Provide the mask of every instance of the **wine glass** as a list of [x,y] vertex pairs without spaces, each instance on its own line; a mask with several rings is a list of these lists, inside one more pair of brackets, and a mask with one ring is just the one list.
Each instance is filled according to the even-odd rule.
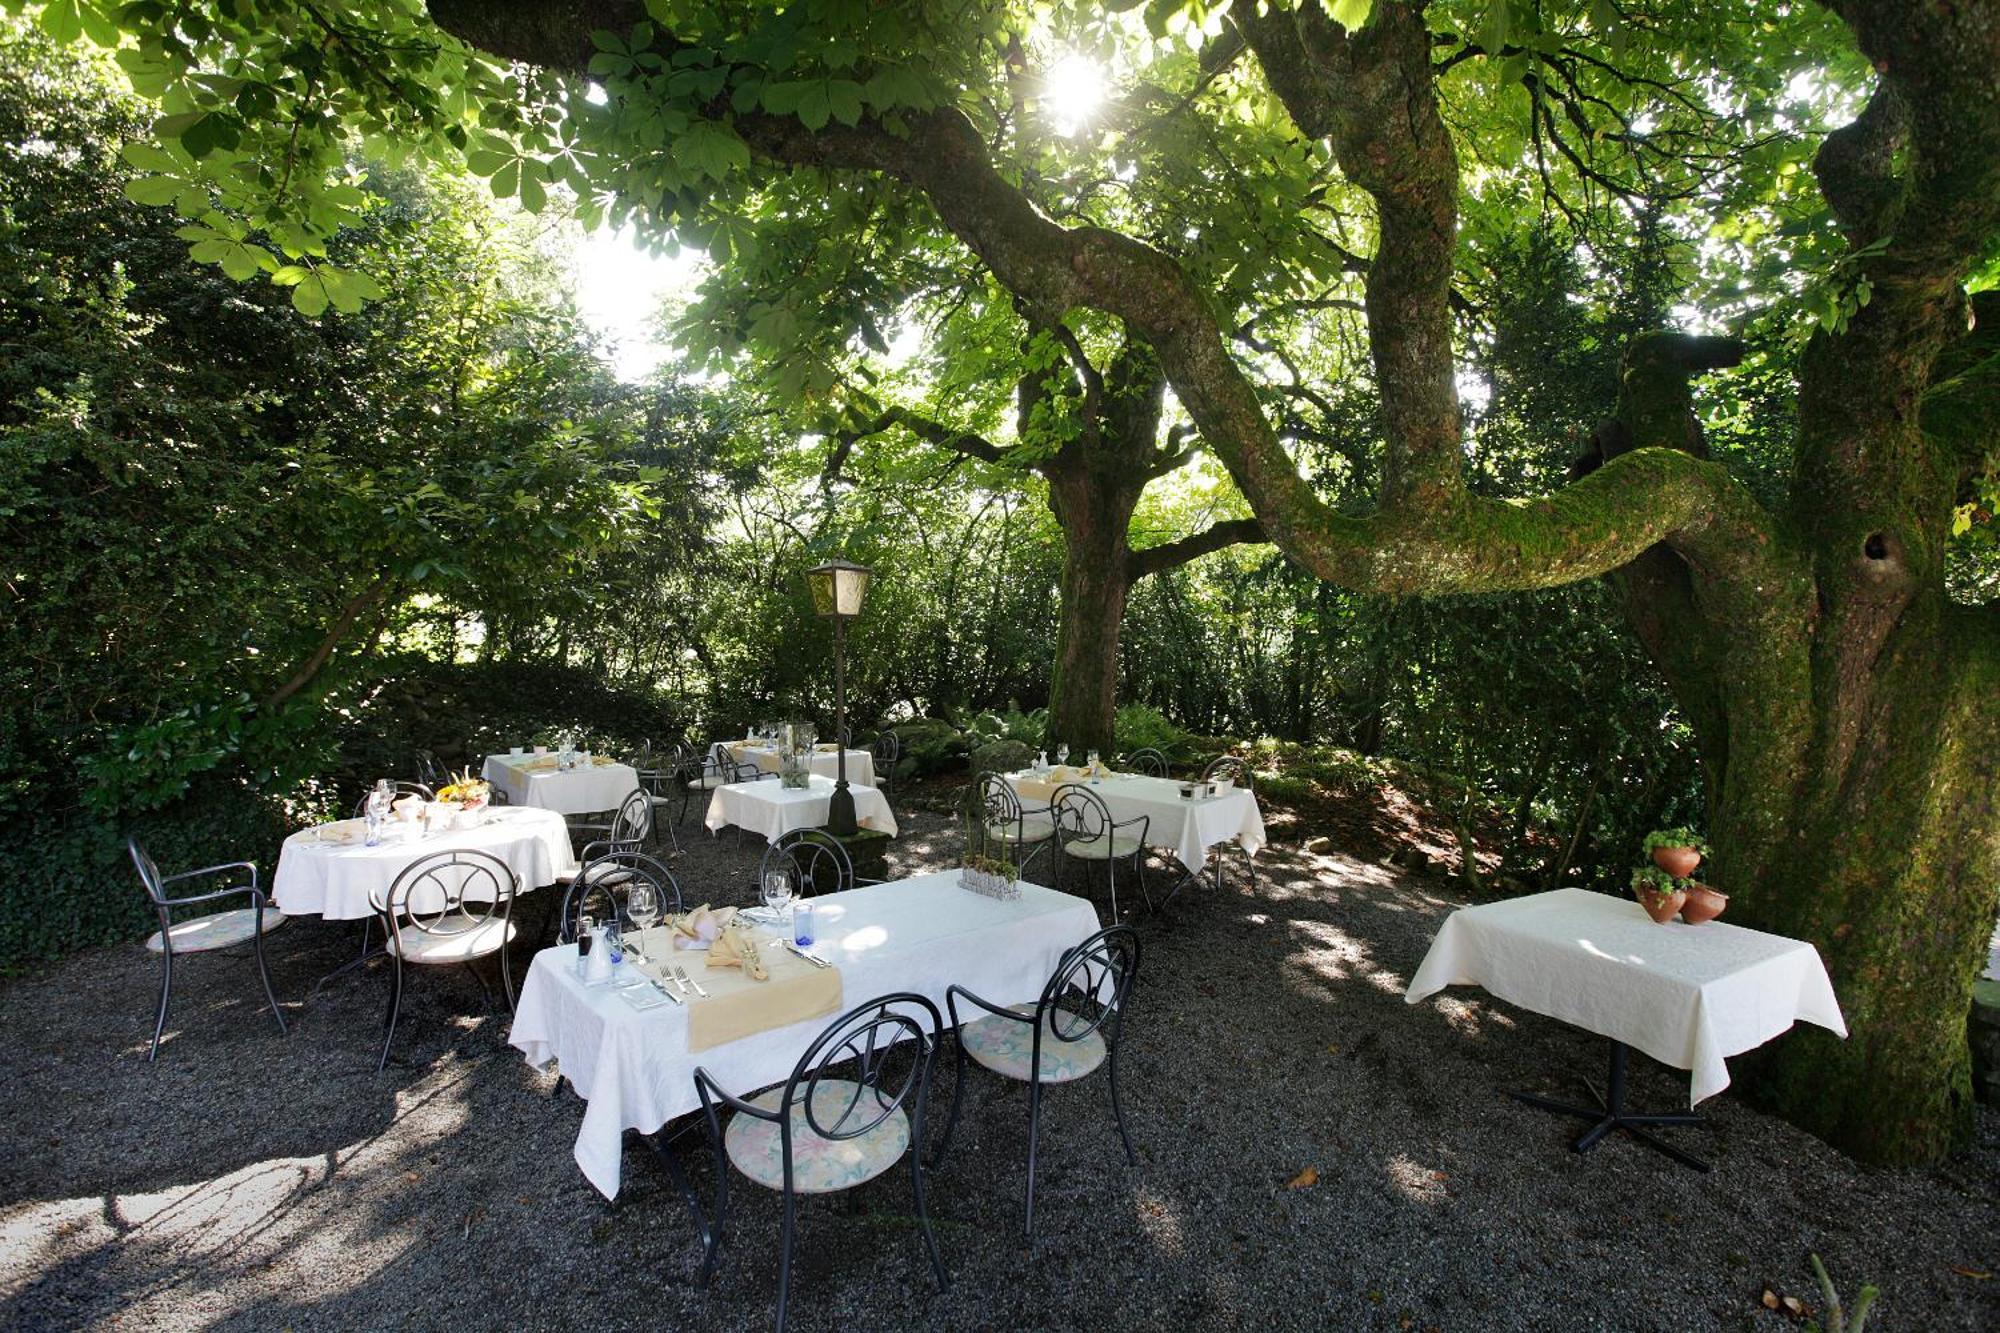
[[785,923],[787,911],[792,895],[792,886],[789,874],[783,871],[772,871],[763,877],[762,898],[771,916],[771,924],[781,928]]
[[[637,880],[628,887],[626,897],[626,915],[638,933],[638,940],[643,941],[646,932],[660,920],[659,894],[652,884]],[[632,952],[639,953],[638,947],[633,947]]]
[[1058,765],[1066,765],[1070,752],[1069,746],[1065,743],[1059,743],[1056,749],[1056,759]]

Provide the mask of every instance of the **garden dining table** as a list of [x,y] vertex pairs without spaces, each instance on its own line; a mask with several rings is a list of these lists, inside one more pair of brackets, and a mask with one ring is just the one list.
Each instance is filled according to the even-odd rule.
[[[577,973],[575,944],[545,949],[535,956],[521,991],[509,1041],[538,1069],[552,1060],[587,1104],[572,1155],[585,1176],[608,1199],[620,1189],[624,1136],[628,1130],[649,1136],[702,1106],[692,1074],[698,1065],[741,1096],[783,1080],[830,1020],[824,1015],[745,1035],[698,1052],[689,1049],[690,1006],[717,1002],[712,997],[638,1010],[615,985],[586,985]],[[1017,900],[993,899],[958,886],[956,870],[922,875],[812,898],[817,938],[810,951],[839,968],[843,1011],[888,992],[915,991],[945,1009],[947,987],[958,983],[1001,1005],[1036,1001],[1065,951],[1098,931],[1097,909],[1084,899],[1022,881]],[[690,951],[675,956],[697,981],[705,977],[704,955]]]
[[[419,858],[448,849],[470,849],[490,853],[502,859],[516,874],[524,891],[546,886],[576,866],[566,821],[554,811],[522,807],[493,807],[483,812],[484,821],[473,827],[449,829],[422,836],[416,826],[391,820],[386,838],[373,848],[363,842],[361,821],[349,820],[294,833],[284,842],[273,882],[273,901],[289,915],[318,915],[330,921],[372,918],[398,875]],[[326,840],[328,830],[341,841]]]
[[1729,1086],[1725,1058],[1770,1041],[1803,1019],[1846,1037],[1844,1020],[1824,966],[1812,944],[1719,921],[1693,926],[1675,921],[1657,925],[1636,902],[1574,887],[1458,909],[1449,916],[1406,990],[1406,1002],[1416,1003],[1452,984],[1475,984],[1508,1002],[1612,1039],[1609,1085],[1596,1107],[1578,1107],[1523,1093],[1512,1094],[1527,1104],[1596,1122],[1573,1146],[1586,1152],[1613,1129],[1623,1129],[1683,1164],[1705,1171],[1707,1165],[1645,1132],[1648,1125],[1699,1123],[1690,1112],[1632,1115],[1623,1106],[1626,1054],[1633,1046],[1667,1066],[1691,1071],[1689,1108]]
[[[713,832],[731,824],[774,841],[785,833],[804,828],[822,828],[827,823],[829,802],[836,785],[832,779],[812,773],[805,788],[786,788],[773,776],[720,786],[714,791],[704,824]],[[888,802],[878,788],[849,781],[859,827],[897,835],[898,825]]]
[[1102,798],[1114,821],[1123,822],[1143,815],[1148,818],[1147,843],[1170,850],[1191,876],[1198,874],[1207,860],[1209,847],[1234,839],[1251,856],[1266,846],[1266,834],[1260,808],[1252,790],[1240,785],[1210,796],[1182,797],[1182,781],[1141,774],[1113,773],[1095,782],[1073,777],[1061,779],[1022,772],[1003,776],[1026,807],[1045,805],[1057,787],[1069,782],[1079,783]]
[[[749,741],[733,741],[722,743],[735,762],[752,765],[762,774],[777,774],[780,768],[781,753],[777,747]],[[866,750],[849,748],[846,752],[846,775],[850,783],[872,786],[876,783],[872,753]],[[841,755],[836,747],[816,744],[808,758],[809,772],[832,779],[837,777]]]
[[599,755],[568,771],[559,770],[555,754],[489,754],[484,763],[482,777],[506,793],[511,805],[543,808],[568,816],[614,810],[641,785],[635,768]]

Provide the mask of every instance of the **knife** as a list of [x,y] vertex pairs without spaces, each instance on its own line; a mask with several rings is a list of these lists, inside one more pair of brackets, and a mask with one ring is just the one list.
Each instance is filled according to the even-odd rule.
[[832,963],[806,952],[790,942],[785,940],[784,946],[787,950],[820,968],[832,967]]

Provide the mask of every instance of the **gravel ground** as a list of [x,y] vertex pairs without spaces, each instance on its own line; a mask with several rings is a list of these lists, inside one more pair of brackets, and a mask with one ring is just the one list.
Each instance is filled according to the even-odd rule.
[[[1100,1077],[1047,1097],[1035,1247],[1018,1240],[1025,1141],[1024,1093],[976,1074],[959,1143],[931,1193],[952,1289],[934,1294],[913,1225],[906,1174],[803,1204],[790,1314],[799,1328],[1774,1329],[1798,1326],[1757,1306],[1766,1286],[1818,1303],[1806,1260],[1816,1249],[1843,1284],[1882,1287],[1875,1328],[2000,1328],[2000,1283],[1958,1273],[2000,1270],[2000,1114],[1983,1110],[1976,1150],[1938,1171],[1864,1172],[1816,1140],[1725,1095],[1707,1105],[1708,1128],[1672,1132],[1717,1167],[1701,1177],[1623,1140],[1580,1158],[1564,1149],[1571,1125],[1504,1100],[1505,1086],[1573,1093],[1572,1074],[1601,1072],[1602,1042],[1463,988],[1412,1008],[1400,992],[1455,897],[1439,885],[1287,844],[1260,857],[1260,884],[1184,895],[1166,915],[1140,923],[1146,950],[1127,1039],[1124,1091],[1141,1165],[1124,1165]],[[413,989],[390,1068],[373,1073],[383,979],[355,978],[308,1005],[299,998],[353,947],[350,931],[305,918],[274,937],[274,974],[293,1032],[278,1038],[246,962],[199,958],[184,972],[161,1061],[145,1063],[157,964],[137,947],[95,951],[0,986],[0,1106],[10,1132],[0,1160],[0,1325],[276,1328],[767,1327],[774,1313],[777,1200],[738,1180],[728,1250],[711,1289],[693,1286],[700,1247],[678,1197],[639,1148],[616,1208],[584,1182],[569,1155],[583,1105],[523,1064],[469,976],[426,977]],[[696,898],[749,880],[758,849],[689,831],[681,878]],[[913,811],[892,861],[897,874],[942,864],[951,838],[945,818]],[[1664,1107],[1685,1096],[1686,1075],[1636,1060],[1633,1100]]]

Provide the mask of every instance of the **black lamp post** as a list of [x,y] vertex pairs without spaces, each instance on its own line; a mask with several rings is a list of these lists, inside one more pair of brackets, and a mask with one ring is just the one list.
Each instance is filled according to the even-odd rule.
[[829,803],[827,831],[837,837],[849,837],[858,832],[854,801],[849,789],[845,766],[846,745],[839,739],[845,728],[844,657],[845,623],[858,615],[872,572],[868,567],[837,558],[807,570],[807,579],[816,613],[833,619],[836,711],[837,782]]

